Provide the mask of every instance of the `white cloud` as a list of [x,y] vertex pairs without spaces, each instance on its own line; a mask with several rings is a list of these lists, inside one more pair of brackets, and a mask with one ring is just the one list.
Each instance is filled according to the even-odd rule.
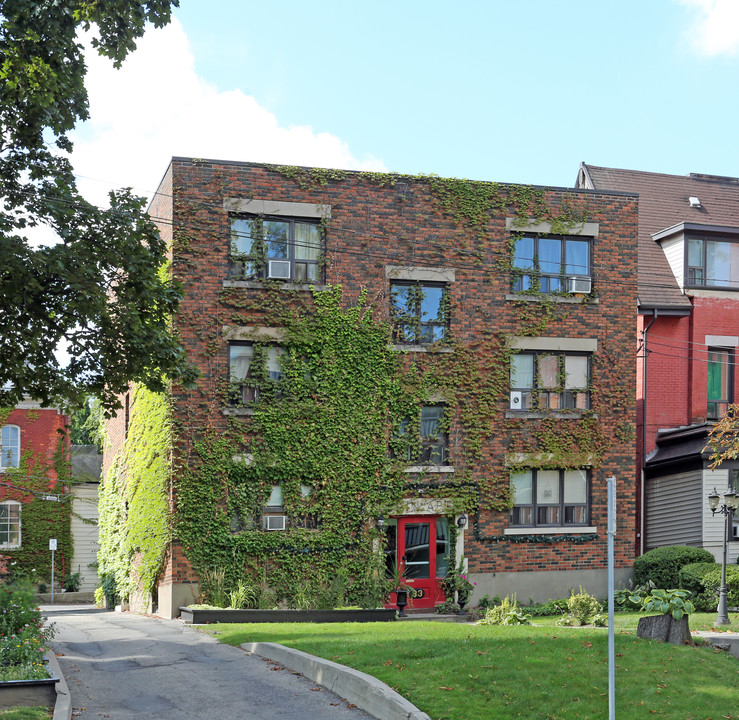
[[87,85],[90,104],[90,119],[74,134],[75,148],[72,159],[77,174],[81,177],[80,188],[90,200],[103,204],[108,191],[115,187],[131,186],[139,194],[145,195],[156,188],[172,156],[188,156],[217,159],[373,170],[385,170],[382,162],[375,157],[355,158],[345,141],[329,133],[314,131],[310,126],[282,127],[276,117],[240,90],[220,91],[196,74],[187,36],[177,19],[162,30],[150,29],[120,70],[115,70],[109,61],[90,51],[86,56],[88,67]]
[[699,54],[707,56],[726,55],[733,56],[739,53],[739,2],[735,0],[679,0],[682,5],[694,8],[695,22],[688,31],[688,38],[695,49]]

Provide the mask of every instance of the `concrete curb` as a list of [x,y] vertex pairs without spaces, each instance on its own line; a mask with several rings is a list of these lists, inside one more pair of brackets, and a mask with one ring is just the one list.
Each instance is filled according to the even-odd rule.
[[56,686],[56,701],[53,714],[53,720],[71,720],[72,712],[72,705],[70,692],[59,663],[53,651],[47,651],[46,656],[49,667],[53,674],[60,679]]
[[307,678],[331,691],[380,720],[431,720],[429,716],[382,682],[372,676],[337,663],[327,660],[275,643],[266,643],[257,642],[241,644],[241,648],[248,652],[269,659],[300,673]]
[[739,633],[731,632],[713,633],[709,631],[697,631],[690,634],[694,636],[700,637],[716,647],[727,651],[732,655],[739,658]]

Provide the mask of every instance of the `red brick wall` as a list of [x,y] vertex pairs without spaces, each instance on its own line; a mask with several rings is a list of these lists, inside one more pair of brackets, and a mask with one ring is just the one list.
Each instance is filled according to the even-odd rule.
[[[426,179],[402,178],[408,189],[397,187],[394,181],[383,187],[360,174],[348,173],[343,180],[305,186],[266,166],[175,159],[151,214],[167,218],[168,179],[172,180],[174,236],[182,240],[172,262],[175,274],[183,282],[187,295],[176,323],[191,360],[201,369],[202,377],[195,391],[174,388],[175,412],[183,451],[193,436],[207,428],[226,427],[221,400],[213,389],[227,378],[228,347],[220,329],[239,315],[238,324],[269,325],[269,314],[255,311],[248,317],[222,300],[223,281],[227,278],[230,223],[222,204],[224,196],[328,204],[332,215],[326,234],[327,283],[342,283],[347,304],[353,302],[363,288],[387,310],[386,265],[405,265],[455,268],[456,280],[451,285],[451,334],[463,344],[476,348],[481,362],[497,362],[486,339],[491,331],[517,334],[519,326],[513,304],[504,297],[510,290],[510,278],[494,269],[506,243],[505,216],[515,214],[512,210],[490,218],[483,238],[438,209]],[[633,483],[635,440],[617,435],[617,426],[635,422],[635,376],[634,321],[636,310],[636,198],[630,195],[547,189],[547,203],[559,208],[565,194],[572,205],[586,210],[589,221],[600,223],[600,234],[593,245],[594,287],[599,303],[564,305],[565,317],[551,321],[543,335],[597,339],[599,350],[593,363],[596,393],[620,395],[618,405],[603,409],[609,444],[602,465],[593,470],[591,524],[598,528],[597,539],[583,543],[515,543],[486,539],[500,536],[508,525],[508,514],[490,510],[483,499],[476,531],[466,533],[465,550],[472,572],[604,568],[606,564],[606,477],[616,475],[619,480],[619,533],[615,558],[619,567],[629,567],[633,558],[635,495]],[[498,414],[493,418],[478,477],[483,480],[484,466],[501,468],[507,451],[527,432],[526,424],[506,422],[507,397],[501,397]],[[176,544],[167,569],[167,579],[176,582],[190,579],[190,572]]]
[[[655,438],[658,429],[673,428],[706,421],[707,406],[707,356],[706,335],[723,336],[739,336],[739,298],[719,297],[694,297],[692,315],[688,317],[659,317],[650,326],[647,334],[648,360],[646,450],[647,454],[656,448]],[[637,383],[637,396],[641,401],[642,393],[641,373],[643,364],[640,359]],[[639,318],[639,331],[652,320],[650,316]],[[735,366],[734,389],[739,388],[739,375]],[[638,420],[640,441],[641,437],[642,416],[640,411]]]
[[[30,453],[31,464],[38,460],[39,467],[43,468],[50,481],[48,487],[52,490],[56,486],[57,473],[53,465],[54,455],[59,446],[60,437],[64,438],[64,445],[68,450],[69,442],[66,433],[70,418],[56,409],[44,409],[40,408],[26,409],[17,408],[12,410],[4,424],[18,426],[21,432],[20,441],[21,464],[26,453]],[[28,493],[18,494],[0,485],[0,500],[12,498],[24,501],[32,499]]]

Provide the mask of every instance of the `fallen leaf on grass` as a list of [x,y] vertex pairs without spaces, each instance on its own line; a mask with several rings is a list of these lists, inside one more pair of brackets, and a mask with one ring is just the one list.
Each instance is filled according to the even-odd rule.
[[453,687],[449,687],[441,686],[443,687],[439,687],[439,689],[449,691],[454,690],[454,688]]

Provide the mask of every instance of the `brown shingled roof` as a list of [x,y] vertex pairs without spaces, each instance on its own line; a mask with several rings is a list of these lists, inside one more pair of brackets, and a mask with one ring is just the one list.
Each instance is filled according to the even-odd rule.
[[[581,163],[577,187],[599,190],[634,192],[639,194],[638,287],[640,309],[690,310],[690,301],[680,290],[661,248],[652,238],[652,234],[682,222],[698,223],[708,225],[739,226],[739,179],[697,174],[682,176],[600,167]],[[701,207],[690,207],[689,197],[698,197]]]

